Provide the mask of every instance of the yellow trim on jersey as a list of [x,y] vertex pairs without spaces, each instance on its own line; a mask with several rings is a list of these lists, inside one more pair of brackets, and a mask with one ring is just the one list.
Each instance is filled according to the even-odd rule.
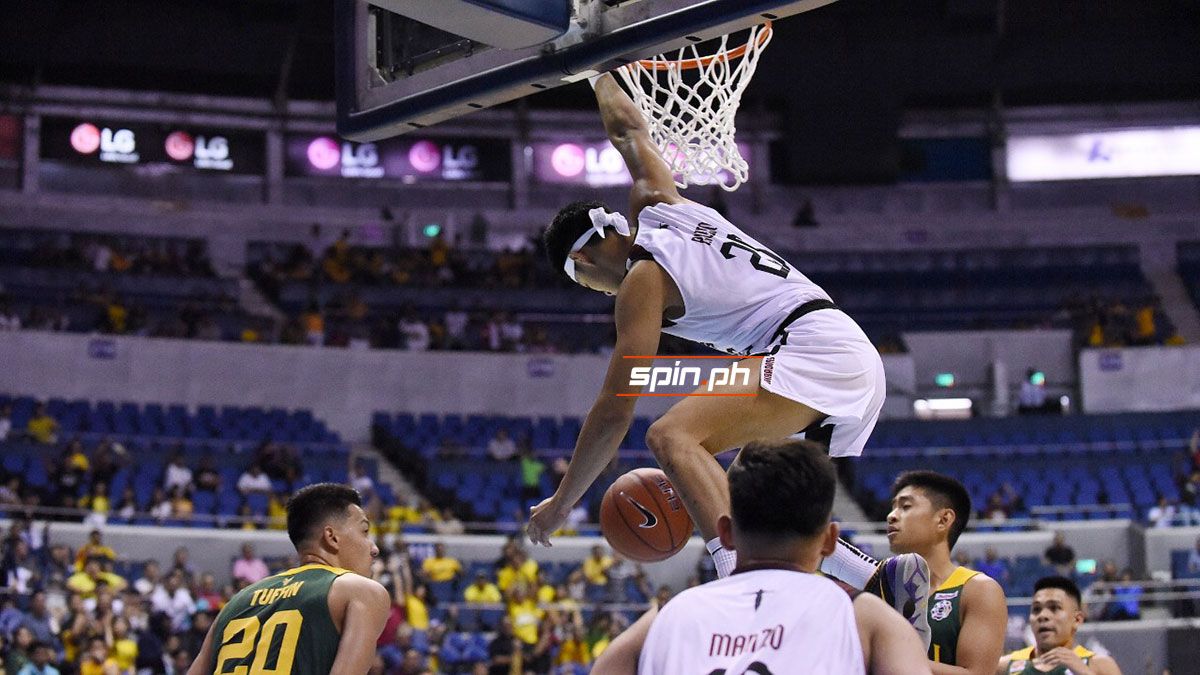
[[[1035,648],[1031,646],[1023,649],[1017,650],[1008,654],[1009,661],[1028,661],[1035,658],[1034,650]],[[1076,645],[1072,650],[1076,655],[1082,658],[1090,658],[1095,656],[1095,653],[1080,645]]]
[[958,566],[952,573],[935,591],[942,591],[963,586],[968,580],[981,573],[964,567]]
[[315,569],[319,569],[327,571],[339,576],[352,572],[349,570],[317,563],[311,563],[290,569],[273,576],[291,576],[304,571]]

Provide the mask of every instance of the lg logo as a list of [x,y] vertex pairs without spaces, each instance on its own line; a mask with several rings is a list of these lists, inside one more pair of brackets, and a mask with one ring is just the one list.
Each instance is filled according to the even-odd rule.
[[226,171],[233,169],[233,162],[230,156],[229,142],[225,137],[221,136],[206,137],[202,135],[194,137],[183,131],[176,131],[169,134],[165,142],[165,151],[171,159],[181,162],[191,160],[196,168]]
[[70,137],[71,146],[80,154],[89,155],[99,150],[99,159],[106,162],[123,163],[136,163],[139,159],[136,149],[136,138],[134,132],[128,129],[99,128],[91,123],[82,123],[74,128]]

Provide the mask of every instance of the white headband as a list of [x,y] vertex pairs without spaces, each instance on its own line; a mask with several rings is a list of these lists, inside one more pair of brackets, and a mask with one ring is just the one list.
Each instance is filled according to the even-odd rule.
[[591,239],[595,235],[605,239],[605,227],[612,227],[619,235],[627,236],[631,233],[627,220],[620,213],[607,211],[603,208],[598,207],[590,210],[588,215],[592,223],[592,228],[585,231],[575,242],[570,250],[564,264],[564,272],[574,281],[578,282],[575,275],[575,262],[569,254],[581,250]]

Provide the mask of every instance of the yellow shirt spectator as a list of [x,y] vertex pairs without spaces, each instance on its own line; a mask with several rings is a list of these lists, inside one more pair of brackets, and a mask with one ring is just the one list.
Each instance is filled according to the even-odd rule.
[[588,665],[591,661],[591,656],[585,643],[578,639],[572,637],[565,640],[561,643],[560,650],[556,661],[558,665],[571,664]]
[[612,566],[613,562],[611,557],[603,554],[600,547],[594,547],[592,554],[583,562],[582,571],[589,584],[598,585],[606,585],[608,581],[606,573],[607,569]]
[[536,582],[539,567],[537,562],[531,559],[525,559],[514,567],[512,561],[501,568],[497,574],[497,584],[501,591],[508,592],[519,579],[532,586]]
[[442,555],[435,555],[424,560],[422,564],[422,570],[429,581],[434,582],[444,582],[451,581],[459,575],[462,571],[462,564],[455,558]]
[[138,653],[137,641],[127,638],[115,640],[110,652],[110,656],[114,659],[122,672],[128,671],[133,672]]
[[67,578],[67,588],[82,595],[84,599],[96,596],[97,581],[104,581],[110,589],[117,592],[124,591],[128,583],[117,574],[110,572],[100,572],[93,577],[87,572],[77,572]]
[[537,589],[537,601],[542,604],[547,604],[555,602],[557,595],[555,588],[552,585],[544,584]]
[[531,645],[538,643],[538,629],[544,612],[537,605],[534,599],[530,598],[522,601],[510,603],[508,613],[512,621],[514,635],[524,643]]
[[286,505],[285,501],[273,495],[269,498],[267,515],[269,520],[269,528],[275,530],[286,530],[287,516]]
[[407,621],[414,629],[423,631],[428,630],[430,625],[428,611],[427,607],[423,599],[413,594],[406,594],[406,613]]
[[30,419],[27,425],[27,432],[36,442],[44,444],[54,444],[57,440],[58,422],[44,411]]
[[502,602],[502,596],[499,589],[495,584],[485,581],[481,585],[479,577],[476,582],[467,587],[464,592],[464,600],[469,603],[498,603]]

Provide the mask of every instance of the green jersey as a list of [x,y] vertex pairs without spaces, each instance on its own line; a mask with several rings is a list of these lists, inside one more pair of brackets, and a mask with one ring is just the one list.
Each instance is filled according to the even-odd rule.
[[[1033,646],[1009,653],[1009,666],[1006,672],[1010,675],[1070,675],[1069,669],[1065,666],[1057,666],[1048,671],[1040,670],[1035,667],[1034,659],[1036,658]],[[1082,661],[1085,665],[1089,665],[1095,654],[1082,646],[1076,645],[1072,650]]]
[[928,616],[931,635],[931,640],[928,655],[932,661],[955,666],[958,638],[962,623],[961,597],[963,589],[968,580],[980,573],[959,566],[933,593],[928,603]]
[[308,564],[259,581],[239,591],[219,613],[213,629],[213,675],[328,675],[337,653],[340,637],[328,607],[328,594],[334,579],[350,571],[318,564]]

